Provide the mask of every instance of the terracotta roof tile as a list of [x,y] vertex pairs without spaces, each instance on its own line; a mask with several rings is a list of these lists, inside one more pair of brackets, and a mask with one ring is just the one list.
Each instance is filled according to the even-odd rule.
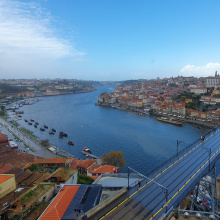
[[86,168],[86,169],[92,165],[94,162],[95,164],[95,160],[89,159],[87,159],[83,161],[77,166],[81,167]]
[[118,167],[117,167],[109,165],[105,165],[92,172],[92,174],[108,173],[112,173],[118,170],[120,168]]
[[0,174],[0,183],[2,183],[7,180],[13,177],[15,175],[10,175]]
[[52,163],[65,163],[69,161],[71,159],[67,158],[47,158],[43,159],[36,159],[33,163],[33,164],[37,164]]
[[63,216],[65,212],[69,206],[71,202],[78,190],[80,186],[79,185],[77,186],[64,186],[62,189],[55,198],[39,219],[40,220],[60,220]]
[[99,176],[88,176],[94,179],[95,180],[99,178]]
[[101,165],[95,164],[94,164],[88,168],[87,171],[92,172],[97,169],[101,167]]
[[8,164],[7,164],[3,167],[0,169],[0,174],[2,174],[9,171],[10,170],[14,168],[10,163]]

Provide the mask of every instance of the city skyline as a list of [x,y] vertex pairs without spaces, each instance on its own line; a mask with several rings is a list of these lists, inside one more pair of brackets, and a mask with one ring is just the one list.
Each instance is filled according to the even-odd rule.
[[1,61],[0,66],[1,78],[63,78],[88,80],[113,81],[133,79],[146,79],[171,77],[180,75],[197,77],[214,76],[215,71],[220,71],[219,50],[218,38],[219,34],[218,25],[218,9],[220,5],[218,1],[161,1],[104,1],[92,0],[72,1],[46,0],[33,1],[25,0],[21,1],[3,0],[0,3],[0,57]]

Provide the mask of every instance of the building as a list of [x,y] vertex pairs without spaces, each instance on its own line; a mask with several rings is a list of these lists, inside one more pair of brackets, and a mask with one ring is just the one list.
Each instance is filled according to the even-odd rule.
[[207,77],[205,83],[205,87],[208,88],[215,88],[215,87],[220,85],[220,77],[216,76],[218,77]]
[[36,159],[33,163],[33,164],[37,164],[41,166],[47,167],[48,166],[52,166],[65,167],[69,167],[70,165],[70,159],[68,158],[47,158],[43,159]]
[[78,219],[79,216],[91,209],[99,203],[101,195],[102,189],[101,185],[64,185],[57,195],[40,217],[39,220],[46,220],[50,219],[57,220],[63,219],[61,220],[74,220]]
[[0,198],[4,198],[3,197],[16,189],[15,175],[7,174],[0,174]]
[[3,135],[0,131],[0,147],[2,147],[10,144],[9,143],[7,136],[4,134]]

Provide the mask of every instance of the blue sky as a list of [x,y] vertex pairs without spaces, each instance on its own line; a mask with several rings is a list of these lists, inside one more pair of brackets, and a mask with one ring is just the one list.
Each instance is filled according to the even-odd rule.
[[220,45],[219,40],[220,0],[137,0],[43,0],[33,1],[25,0],[21,1],[7,0],[0,0],[0,78],[62,78],[92,80],[115,80],[164,78],[181,75],[186,76],[213,76],[216,70],[220,72]]

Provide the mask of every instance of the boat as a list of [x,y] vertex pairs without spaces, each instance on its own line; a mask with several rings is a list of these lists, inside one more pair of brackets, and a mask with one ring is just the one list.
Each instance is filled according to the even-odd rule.
[[56,132],[56,130],[52,128],[51,130],[54,132]]
[[174,120],[169,119],[165,117],[161,117],[159,118],[158,116],[157,120],[160,121],[167,123],[174,124],[172,125],[182,126],[182,123]]
[[69,135],[65,134],[67,133],[61,132],[60,131],[59,136],[66,137]]
[[83,150],[85,153],[91,154],[91,150],[86,147],[84,147]]
[[34,120],[32,119],[29,121],[34,122]]
[[39,125],[39,123],[37,122],[34,123],[37,125]]
[[45,131],[45,129],[44,128],[40,128],[41,131]]
[[48,129],[48,126],[44,125],[44,128]]
[[27,122],[29,121],[25,119],[25,122]]
[[30,122],[28,122],[28,125],[32,125],[32,123]]
[[37,125],[35,123],[34,127],[37,128]]
[[67,139],[67,143],[70,145],[74,145],[74,143],[68,140]]
[[49,130],[49,134],[53,134],[55,133],[51,130],[50,132]]

